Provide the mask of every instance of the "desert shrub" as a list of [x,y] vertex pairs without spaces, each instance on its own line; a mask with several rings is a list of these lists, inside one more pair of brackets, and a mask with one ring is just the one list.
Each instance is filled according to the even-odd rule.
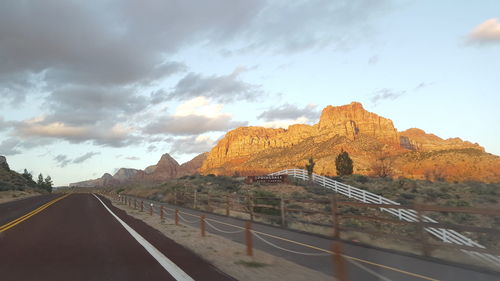
[[[500,190],[500,188],[498,185],[492,184],[481,185],[477,183],[471,186],[471,188],[470,192],[479,195],[485,195],[496,196],[500,196],[500,194],[498,190]],[[467,184],[471,185],[470,183]]]
[[445,206],[456,207],[470,207],[470,203],[466,201],[462,200],[448,200],[445,204],[447,205]]
[[363,184],[368,182],[369,181],[368,177],[367,177],[363,175],[356,175],[355,177],[355,181],[356,181]]
[[269,191],[263,190],[255,190],[254,193],[254,204],[257,205],[269,205],[275,207],[275,208],[258,207],[254,207],[254,212],[269,215],[280,215],[280,210],[276,208],[278,208],[280,204],[280,201],[278,197],[273,193]]
[[410,200],[415,199],[416,195],[411,193],[403,193],[399,196],[402,198]]

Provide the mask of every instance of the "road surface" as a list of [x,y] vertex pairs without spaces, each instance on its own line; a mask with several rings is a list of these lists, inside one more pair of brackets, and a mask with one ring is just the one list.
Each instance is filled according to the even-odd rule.
[[[344,244],[344,253],[354,259],[348,259],[349,280],[376,281],[380,280],[389,281],[403,280],[408,281],[436,280],[449,281],[500,281],[500,276],[499,272],[477,270],[473,267],[462,266],[438,262],[410,255],[399,254],[392,251],[388,251],[351,244]],[[307,256],[284,251],[269,245],[254,237],[253,242],[255,248],[286,259],[301,265],[324,273],[332,276],[332,261],[331,256]],[[253,222],[251,229],[285,238],[323,249],[331,250],[332,240],[309,234]],[[238,226],[244,227],[245,221],[237,218],[222,216],[182,207],[160,203],[167,208],[167,218],[172,219],[174,215],[172,209],[177,209],[184,212],[196,215],[205,215],[207,219],[213,219]],[[266,240],[284,249],[305,253],[322,253],[309,248],[261,235]],[[242,233],[229,234],[216,231],[208,225],[206,228],[208,232],[225,237],[244,245],[244,237]],[[198,227],[198,220],[193,217],[180,213],[185,220],[180,219],[181,223]],[[220,229],[228,232],[235,231],[233,227],[210,222]],[[158,212],[159,203],[138,198],[139,202],[143,200],[146,206],[153,202],[157,207],[156,212]],[[190,224],[184,220],[196,222]]]
[[[177,244],[146,224],[132,218],[110,204],[109,200],[89,194],[72,194],[64,197],[60,195],[42,196],[21,200],[0,205],[0,281],[37,280],[43,281],[114,280],[120,281],[165,280],[234,280],[187,249]],[[131,232],[137,232],[135,238]],[[127,230],[128,225],[132,230]]]

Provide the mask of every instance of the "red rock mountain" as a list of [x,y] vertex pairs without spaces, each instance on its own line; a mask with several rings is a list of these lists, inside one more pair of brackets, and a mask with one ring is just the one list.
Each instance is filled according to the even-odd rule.
[[319,122],[314,125],[293,125],[286,129],[275,129],[259,127],[243,127],[230,131],[209,153],[200,170],[204,174],[212,173],[230,175],[234,173],[247,174],[266,173],[288,168],[303,168],[309,157],[313,157],[316,161],[315,172],[331,176],[336,175],[335,158],[341,150],[346,150],[354,161],[354,173],[372,175],[377,174],[377,166],[383,163],[391,167],[392,175],[423,179],[472,180],[491,182],[500,182],[500,157],[485,152],[481,146],[456,138],[444,140],[434,135],[426,133],[419,129],[410,129],[399,133],[391,120],[365,110],[360,103],[355,102],[343,106],[329,106],[323,109]]

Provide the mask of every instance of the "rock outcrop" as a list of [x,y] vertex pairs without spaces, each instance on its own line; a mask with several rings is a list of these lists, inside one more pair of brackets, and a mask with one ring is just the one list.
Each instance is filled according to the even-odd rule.
[[191,175],[199,173],[199,170],[205,160],[206,160],[208,153],[203,153],[184,163],[180,165],[177,172],[176,177],[179,177],[187,175]]
[[[354,161],[354,172],[359,174],[374,175],[379,159],[384,158],[391,162],[393,176],[400,176],[416,178],[429,178],[429,174],[437,174],[447,180],[478,180],[490,182],[500,182],[500,157],[486,153],[481,146],[456,138],[444,140],[434,135],[426,133],[419,129],[410,129],[399,133],[391,120],[365,110],[360,103],[354,102],[343,106],[329,106],[323,109],[319,122],[313,126],[305,125],[293,125],[286,129],[276,129],[257,127],[241,127],[227,133],[209,153],[200,170],[204,175],[209,173],[231,175],[237,172],[244,175],[266,173],[288,168],[303,168],[309,157],[313,157],[317,161],[315,172],[331,176],[336,175],[335,158],[341,150],[346,150]],[[454,160],[461,161],[457,164]]]
[[121,182],[124,182],[129,180],[133,178],[140,170],[129,168],[120,168],[113,176],[113,178]]
[[20,189],[37,188],[36,184],[35,182],[24,177],[20,174],[14,171],[10,170],[7,160],[4,156],[0,156],[0,191],[7,190],[16,189]]

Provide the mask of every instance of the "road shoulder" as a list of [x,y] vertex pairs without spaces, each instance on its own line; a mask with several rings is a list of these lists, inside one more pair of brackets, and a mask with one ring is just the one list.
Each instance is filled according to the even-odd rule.
[[288,280],[292,281],[309,280],[332,280],[332,277],[278,257],[269,254],[259,250],[254,249],[254,257],[246,257],[245,246],[225,238],[209,233],[202,239],[199,229],[184,225],[176,226],[172,220],[167,219],[162,224],[158,215],[151,216],[146,212],[141,212],[122,204],[113,201],[113,206],[126,212],[128,215],[144,222],[148,225],[161,232],[165,236],[186,247],[224,272],[239,280],[258,281],[264,280],[277,281]]

